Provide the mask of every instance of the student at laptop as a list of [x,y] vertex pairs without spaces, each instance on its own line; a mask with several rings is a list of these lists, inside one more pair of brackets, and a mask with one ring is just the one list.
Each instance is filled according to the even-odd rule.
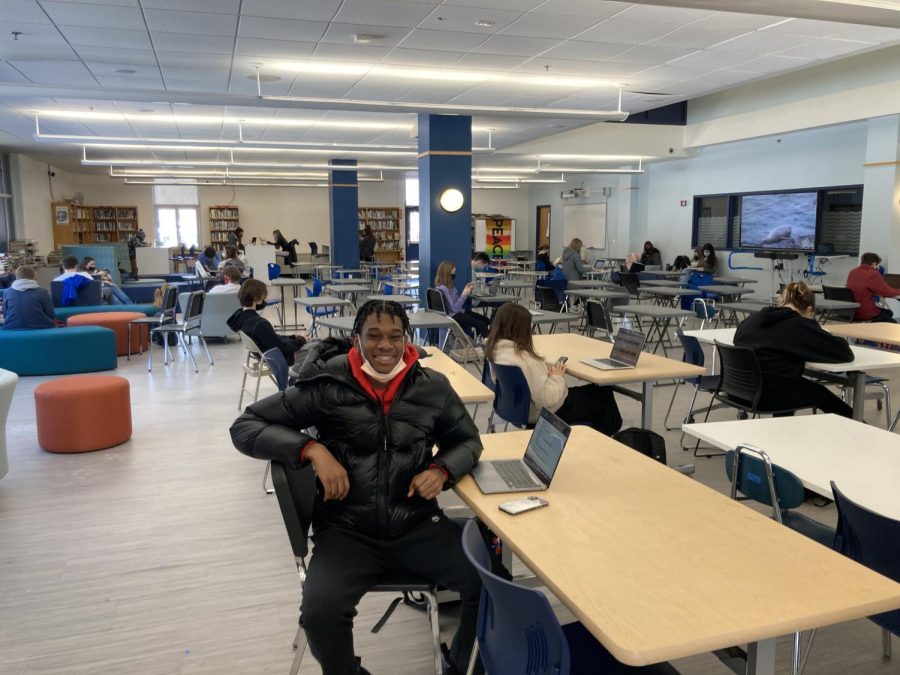
[[607,435],[615,434],[622,427],[622,419],[611,388],[593,384],[568,388],[565,378],[565,365],[560,363],[547,367],[542,357],[535,352],[532,339],[531,313],[523,306],[515,303],[506,303],[500,307],[494,318],[491,331],[485,343],[485,358],[493,364],[517,366],[521,369],[528,383],[531,396],[529,422],[533,424],[537,419],[541,408],[545,407],[570,425],[587,425]]
[[554,265],[550,258],[549,253],[550,248],[549,244],[542,244],[538,249],[536,260],[539,263],[543,263],[543,271],[550,272],[554,270]]
[[852,408],[821,384],[803,378],[805,361],[836,363],[852,361],[854,357],[846,339],[829,334],[813,318],[813,294],[805,284],[792,282],[782,292],[778,307],[767,307],[749,317],[738,326],[734,339],[734,345],[751,348],[757,355],[763,379],[763,388],[760,404],[761,409],[784,409],[811,405],[826,413],[833,413],[852,418]]
[[586,266],[582,258],[583,241],[578,238],[573,238],[568,246],[564,248],[559,265],[567,281],[580,280],[590,271]]
[[360,307],[352,330],[353,348],[328,360],[319,371],[283,393],[275,394],[252,405],[231,425],[231,437],[237,449],[253,458],[277,460],[294,469],[312,464],[319,484],[313,511],[314,547],[302,598],[301,619],[313,656],[318,660],[324,675],[362,675],[368,673],[355,658],[352,629],[357,603],[380,575],[393,570],[411,572],[461,594],[460,624],[449,651],[448,675],[465,673],[474,642],[481,583],[462,550],[460,527],[444,515],[435,498],[472,470],[483,451],[477,428],[446,377],[420,364],[417,350],[407,340],[410,320],[397,302],[368,301]]
[[652,265],[662,267],[662,261],[661,252],[655,247],[651,241],[645,241],[643,250],[639,262],[645,266]]

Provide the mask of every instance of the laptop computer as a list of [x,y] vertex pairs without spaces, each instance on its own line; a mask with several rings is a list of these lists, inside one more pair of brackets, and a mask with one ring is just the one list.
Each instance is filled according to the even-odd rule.
[[483,494],[494,494],[527,491],[540,491],[548,489],[570,434],[571,427],[553,413],[543,408],[528,443],[523,459],[484,461],[478,463],[472,471],[472,475]]
[[606,265],[606,260],[604,259],[598,259],[594,261],[593,268],[596,270],[601,270],[605,269]]
[[640,332],[624,328],[620,328],[618,332],[609,358],[584,360],[583,363],[604,370],[612,370],[634,368],[637,363],[645,342],[645,336]]

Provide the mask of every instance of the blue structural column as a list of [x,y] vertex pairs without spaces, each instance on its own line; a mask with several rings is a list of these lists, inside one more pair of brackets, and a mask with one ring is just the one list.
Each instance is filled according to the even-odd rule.
[[[472,144],[471,117],[460,116],[419,114],[418,119],[418,144],[420,235],[420,298],[425,299],[425,289],[432,285],[438,265],[442,260],[450,260],[457,266],[456,284],[459,291],[471,278],[472,227],[471,216],[471,166]],[[440,206],[441,193],[453,187],[463,194],[463,205],[457,212],[449,213]]]
[[[359,264],[358,191],[356,160],[340,160],[336,159],[329,162],[333,168],[330,173],[329,190],[331,249],[331,263],[350,269],[358,268]],[[352,169],[340,169],[336,167],[352,167]]]

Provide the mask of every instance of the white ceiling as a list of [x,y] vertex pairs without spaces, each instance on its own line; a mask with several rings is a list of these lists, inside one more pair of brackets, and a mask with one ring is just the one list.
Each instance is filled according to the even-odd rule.
[[[693,4],[703,8],[594,0],[99,0],[76,2],[50,0],[0,0],[0,147],[53,156],[61,163],[77,164],[79,145],[39,145],[34,139],[33,110],[87,110],[141,114],[197,114],[223,118],[301,118],[318,123],[297,127],[258,124],[245,131],[253,140],[408,144],[412,115],[311,109],[257,100],[254,63],[262,64],[262,74],[280,79],[261,82],[264,95],[546,108],[615,109],[618,83],[624,85],[623,108],[632,113],[900,42],[900,28],[885,27],[884,11],[870,24],[817,20],[813,5],[825,5],[830,18],[840,11],[855,21],[868,20],[856,2],[804,3],[805,18],[785,20],[783,4],[770,0],[656,0],[664,5]],[[140,137],[234,139],[235,123],[181,124],[167,121],[43,119],[44,133]],[[589,78],[593,81],[572,88],[525,81],[488,82],[389,77],[373,73],[298,73],[282,63],[314,63],[424,67],[444,72],[473,71],[495,75]],[[478,128],[493,127],[494,146],[503,148],[585,124],[574,119],[509,115],[474,119]],[[186,152],[96,150],[88,151],[93,156],[191,158]],[[394,129],[371,129],[362,122],[397,122]],[[279,153],[282,161],[320,161],[319,156],[298,160],[297,153]],[[719,11],[746,5],[767,15]],[[354,44],[355,34],[375,35],[370,44]],[[475,145],[486,145],[486,131],[475,133]],[[243,153],[249,157],[271,159],[273,153]],[[357,126],[329,127],[333,121],[353,122]]]

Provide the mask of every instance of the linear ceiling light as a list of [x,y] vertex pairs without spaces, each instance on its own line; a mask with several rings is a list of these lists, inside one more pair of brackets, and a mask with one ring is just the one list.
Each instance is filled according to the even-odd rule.
[[328,188],[330,183],[285,183],[263,182],[237,182],[228,180],[224,180],[197,182],[196,179],[174,180],[167,181],[147,180],[135,180],[125,179],[124,183],[130,185],[189,185],[194,184],[199,185],[245,187],[278,187],[282,188],[286,187],[297,188]]
[[524,176],[483,176],[475,175],[474,180],[480,183],[565,183],[564,175],[560,174],[559,178],[535,178]]
[[470,189],[483,189],[498,190],[519,189],[519,184],[501,184],[491,185],[477,184],[473,184]]
[[[163,179],[221,180],[244,181],[265,181],[280,184],[284,182],[313,181],[320,181],[329,179],[327,175],[311,176],[298,175],[292,176],[288,175],[282,176],[261,174],[257,175],[231,174],[224,174],[220,172],[196,172],[172,173],[164,172],[148,172],[122,175],[111,173],[110,176],[114,178],[122,178],[126,180]],[[383,177],[359,177],[358,182],[384,182]]]
[[[336,168],[326,163],[318,162],[265,162],[236,160],[232,159],[228,161],[216,160],[179,160],[175,159],[165,160],[138,158],[107,158],[89,159],[85,151],[81,162],[82,166],[104,166],[171,167],[176,168],[188,165],[192,167],[230,167],[284,169],[320,169],[331,170]],[[417,171],[417,165],[403,166],[384,164],[357,164],[356,171]]]

